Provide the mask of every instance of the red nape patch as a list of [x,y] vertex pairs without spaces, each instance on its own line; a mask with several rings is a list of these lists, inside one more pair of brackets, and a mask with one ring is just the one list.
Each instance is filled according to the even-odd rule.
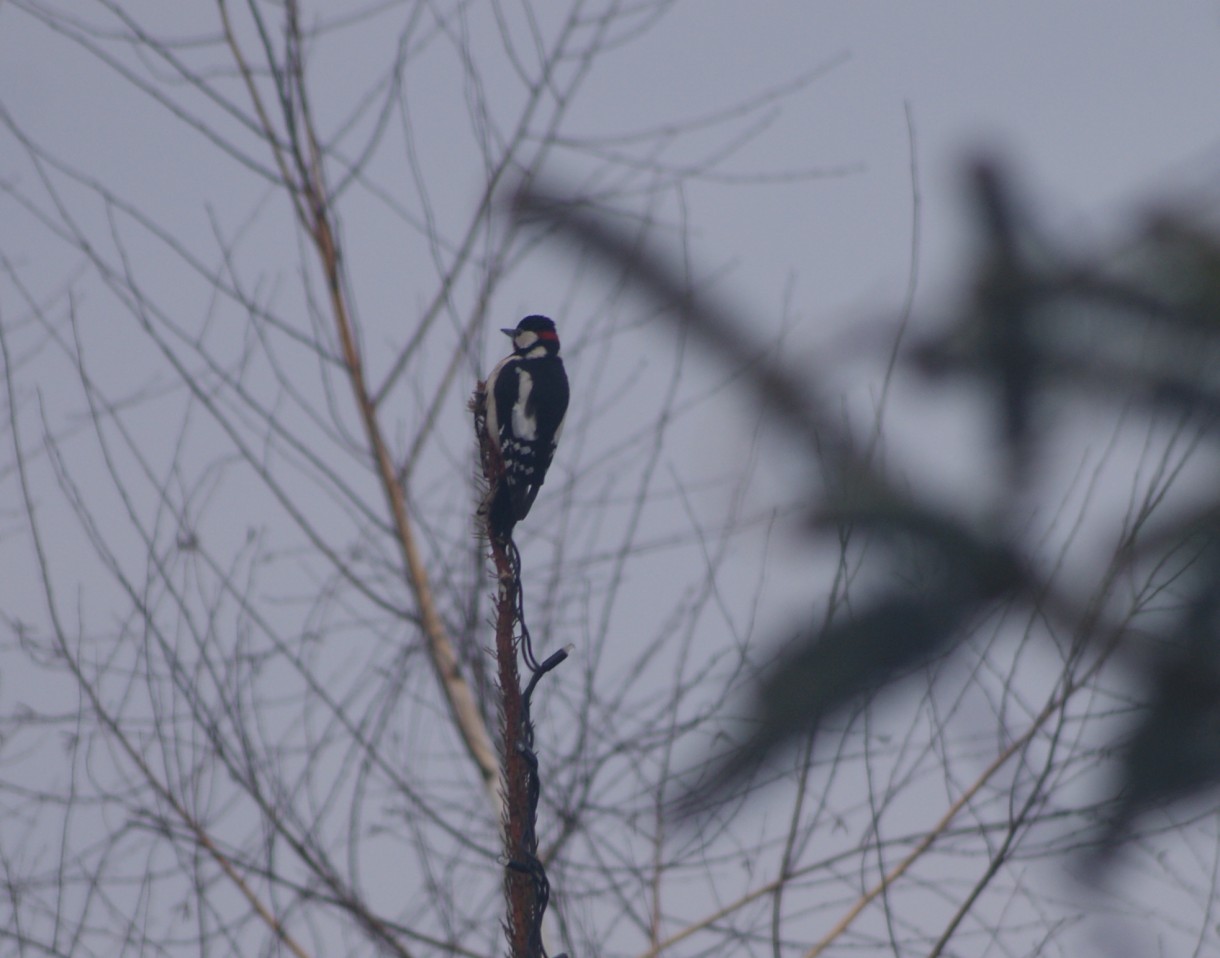
[[537,335],[539,339],[552,340],[558,340],[557,332],[548,330],[538,331]]

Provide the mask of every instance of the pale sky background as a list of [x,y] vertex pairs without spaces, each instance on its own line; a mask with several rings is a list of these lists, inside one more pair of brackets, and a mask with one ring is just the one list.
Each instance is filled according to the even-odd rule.
[[[957,175],[964,156],[979,148],[1001,151],[1057,225],[1095,228],[1152,196],[1209,196],[1215,189],[1206,174],[1218,148],[1213,96],[1220,73],[1220,8],[1207,2],[1144,3],[736,3],[729,0],[701,0],[681,5],[637,42],[607,56],[594,70],[571,129],[603,137],[700,115],[825,64],[829,73],[785,105],[772,130],[728,165],[729,172],[781,172],[800,158],[809,166],[860,168],[860,172],[793,190],[785,185],[741,189],[737,201],[704,208],[690,198],[699,251],[712,266],[735,263],[734,284],[757,300],[795,274],[803,302],[823,316],[854,305],[893,306],[905,284],[910,234],[909,160],[904,105],[909,103],[915,126],[923,203],[921,261],[926,290],[953,270],[962,215]],[[192,167],[190,158],[204,152],[188,136],[162,137],[173,126],[157,111],[128,94],[122,81],[22,14],[19,3],[0,6],[0,85],[6,110],[48,148],[73,158],[100,180],[128,190],[197,226],[200,197],[210,195],[224,167]],[[340,97],[359,87],[359,64],[348,62],[316,93],[323,113],[330,88]],[[6,250],[21,250],[35,239],[10,215],[3,225]],[[144,3],[165,24],[189,33],[182,10]],[[463,181],[459,156],[452,187],[456,198],[476,192],[478,180]],[[465,118],[426,116],[438,134]],[[6,179],[12,184],[19,164],[11,147],[6,150]],[[211,23],[207,5],[197,11],[196,23]],[[194,182],[198,196],[181,188]]]
[[[723,182],[690,182],[684,194],[692,260],[747,315],[757,315],[761,340],[780,326],[791,330],[792,355],[816,362],[825,344],[843,344],[850,331],[893,320],[902,307],[911,272],[913,159],[919,173],[919,274],[915,319],[939,320],[971,249],[961,173],[966,159],[982,150],[1002,157],[1046,229],[1064,244],[1105,242],[1151,205],[1168,203],[1210,216],[1220,202],[1220,4],[1208,2],[851,2],[687,0],[633,42],[598,59],[565,128],[566,135],[606,139],[702,117],[821,67],[825,74],[778,104],[768,127],[716,169],[720,177],[777,178],[726,190]],[[261,204],[286,205],[96,60],[27,15],[20,0],[0,0],[0,105],[9,120],[51,153],[145,210],[189,247],[212,243],[213,220],[231,236]],[[369,195],[354,195],[343,220],[356,300],[374,365],[401,322],[424,306],[434,281],[426,248]],[[471,150],[468,118],[452,108],[461,80],[447,60],[412,63],[407,81],[416,84],[414,125],[440,223],[460,222],[482,189],[482,167]],[[22,313],[14,273],[36,299],[53,297],[78,275],[82,258],[67,253],[11,197],[38,190],[38,175],[7,129],[0,130],[0,252],[9,264],[0,281],[0,322]],[[565,317],[573,263],[555,250],[511,280],[490,305],[493,329],[537,310],[557,317],[573,371],[589,380],[601,346],[581,328],[585,299]],[[354,29],[330,40],[312,66],[314,99],[324,126],[375,79],[396,39]],[[87,330],[99,369],[114,382],[144,383],[152,359],[95,320]],[[36,621],[38,603],[29,568],[0,542],[0,607]],[[125,5],[177,35],[215,28],[213,5],[148,1]],[[497,99],[517,96],[487,17],[475,18],[473,46],[487,45],[486,92],[495,126]],[[141,278],[152,297],[204,313],[205,291],[150,262]],[[259,222],[246,240],[269,270],[291,270],[297,255]],[[705,430],[681,440],[714,471],[737,455]],[[580,184],[589,167],[582,151],[559,149],[546,168],[561,179]],[[681,166],[725,141],[720,129],[677,145],[661,159]],[[49,372],[37,385],[49,409],[78,407]],[[410,179],[393,147],[376,162],[375,174],[389,184]],[[669,348],[669,331],[642,330],[626,340],[641,352]],[[102,209],[87,200],[80,205],[85,229],[106,233]],[[64,13],[105,20],[91,1],[63,0]],[[836,386],[867,393],[875,384],[852,381],[858,367],[848,364]],[[106,295],[84,280],[76,291],[84,303],[103,301]],[[351,8],[334,0],[308,6],[316,14],[331,15]],[[483,369],[501,355],[502,339],[488,336]],[[16,523],[16,503],[0,498],[0,524]],[[917,455],[928,433],[918,432],[898,449]],[[931,463],[946,466],[941,436]],[[790,178],[786,174],[817,169],[827,176]],[[238,520],[230,531],[236,542],[246,529]],[[435,107],[417,91],[436,89]]]

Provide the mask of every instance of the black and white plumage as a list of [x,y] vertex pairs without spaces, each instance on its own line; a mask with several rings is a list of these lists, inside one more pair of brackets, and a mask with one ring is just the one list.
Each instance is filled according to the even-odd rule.
[[528,514],[547,473],[561,432],[569,399],[569,385],[562,360],[558,354],[560,346],[554,322],[541,314],[523,318],[516,328],[501,330],[513,339],[514,351],[493,369],[486,382],[486,427],[489,440],[499,452],[504,462],[504,476],[492,493],[488,514],[490,529],[494,536],[510,535],[514,525]]

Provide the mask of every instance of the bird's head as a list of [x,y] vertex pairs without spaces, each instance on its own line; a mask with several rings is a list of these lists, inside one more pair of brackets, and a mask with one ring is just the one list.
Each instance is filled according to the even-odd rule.
[[557,353],[560,345],[555,325],[551,319],[541,315],[530,315],[521,320],[516,328],[505,328],[501,330],[513,340],[515,354],[520,355],[553,355]]

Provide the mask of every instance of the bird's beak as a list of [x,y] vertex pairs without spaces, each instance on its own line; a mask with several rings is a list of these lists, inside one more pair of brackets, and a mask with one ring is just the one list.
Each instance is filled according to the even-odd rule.
[[501,332],[510,337],[514,337],[516,333],[516,329],[512,328],[502,328]]

